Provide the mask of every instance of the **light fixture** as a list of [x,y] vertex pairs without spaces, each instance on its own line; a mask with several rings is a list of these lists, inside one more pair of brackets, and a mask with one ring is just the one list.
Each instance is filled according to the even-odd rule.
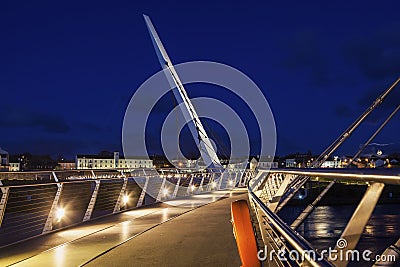
[[127,204],[129,200],[129,196],[128,195],[124,195],[123,198],[123,205],[126,205]]
[[169,192],[168,188],[164,188],[163,190],[163,194],[165,198],[169,193]]
[[192,185],[191,187],[191,191],[194,191],[196,187],[194,186],[196,185]]
[[62,218],[65,214],[65,212],[64,208],[59,207],[58,209],[57,207],[56,214],[57,222],[60,222]]

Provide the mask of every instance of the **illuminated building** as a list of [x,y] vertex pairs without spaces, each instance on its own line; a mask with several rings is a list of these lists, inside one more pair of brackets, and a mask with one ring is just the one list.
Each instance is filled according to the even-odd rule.
[[81,154],[76,156],[75,164],[77,169],[109,169],[122,168],[126,169],[147,168],[153,168],[153,161],[145,157],[128,157],[120,156],[118,151],[112,154],[108,155],[103,154],[95,155],[83,155]]

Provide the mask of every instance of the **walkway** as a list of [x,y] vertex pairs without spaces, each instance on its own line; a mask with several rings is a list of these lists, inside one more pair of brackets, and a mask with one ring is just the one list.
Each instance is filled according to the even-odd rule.
[[117,215],[107,217],[75,227],[53,233],[4,248],[0,250],[0,266],[10,265],[15,266],[79,266],[83,265],[94,266],[240,266],[240,262],[230,220],[230,203],[238,199],[248,198],[245,189],[235,189],[231,191],[222,191],[198,195],[178,200],[174,200],[121,213]]

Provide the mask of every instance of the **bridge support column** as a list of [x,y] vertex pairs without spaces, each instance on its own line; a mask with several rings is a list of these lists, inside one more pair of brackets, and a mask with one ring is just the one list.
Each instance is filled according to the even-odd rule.
[[198,190],[201,191],[203,191],[203,185],[205,177],[205,175],[202,175],[202,179],[199,186]]
[[95,187],[92,193],[92,195],[86,211],[83,220],[83,222],[90,220],[92,213],[93,212],[97,197],[100,185],[100,180],[95,180]]
[[238,184],[238,180],[239,172],[237,171],[235,171],[235,177],[233,181],[232,188],[236,187],[237,182]]
[[114,213],[119,212],[121,207],[121,201],[122,201],[125,194],[128,181],[128,178],[124,177],[126,178],[123,178],[123,185],[122,185],[120,193],[115,206],[113,212]]
[[243,183],[242,183],[245,172],[245,171],[240,170],[239,172],[238,183],[237,181],[238,187],[244,186]]
[[218,181],[217,190],[220,190],[221,188],[222,182],[224,178],[225,175],[230,174],[225,171],[223,172],[222,172],[220,176],[220,180]]
[[[166,177],[164,177],[164,178],[161,185],[159,192],[157,196],[156,201],[157,202],[161,201],[161,200],[163,196],[163,190],[165,189]],[[165,197],[167,197],[166,195]]]
[[240,178],[239,185],[241,186],[245,186],[245,180],[247,176],[247,172],[245,171],[244,171],[241,176]]
[[247,185],[250,180],[254,177],[256,177],[256,173],[253,171],[247,171],[243,182],[245,186]]
[[181,179],[183,178],[180,176],[175,186],[175,187],[172,197],[174,199],[176,198],[178,191]]
[[146,177],[146,180],[144,185],[136,207],[139,207],[143,205],[143,203],[146,193],[149,182],[150,177]]
[[[10,188],[6,187],[7,188],[1,188],[2,198],[1,196],[0,205],[0,228],[1,226],[5,212],[7,202],[9,194]],[[1,182],[0,180],[0,185],[4,185]]]
[[52,230],[53,228],[53,223],[54,215],[56,212],[58,205],[59,199],[61,195],[63,184],[59,183],[57,185],[57,191],[54,199],[47,219],[44,227],[42,233],[46,233]]
[[[52,230],[53,228],[53,223],[54,215],[57,209],[59,200],[61,195],[63,184],[61,183],[57,183],[57,191],[53,201],[52,206],[50,210],[49,214],[44,227],[42,233],[46,233]],[[53,177],[56,182],[59,182],[58,178],[55,173],[56,172],[52,172]]]
[[187,189],[187,194],[191,193],[190,192],[191,185],[193,184],[194,175],[193,177],[192,175]]
[[281,200],[282,197],[286,190],[286,189],[290,183],[294,178],[294,176],[293,175],[286,174],[284,177],[282,184],[280,185],[278,190],[277,192],[272,198],[268,207],[272,212],[275,212],[280,200]]
[[[384,188],[384,183],[371,183],[367,189],[362,199],[353,214],[351,218],[343,232],[339,240],[345,240],[341,245],[339,241],[334,250],[342,251],[344,256],[348,250],[354,250],[357,245],[359,240],[370,217],[382,192]],[[342,261],[338,260],[335,264],[337,266],[347,266],[348,262],[345,256]]]
[[211,191],[215,189],[216,183],[215,181],[216,173],[212,173],[211,177],[207,186],[207,191]]
[[328,184],[328,185],[317,197],[314,201],[305,208],[302,212],[295,220],[291,225],[292,229],[296,230],[299,225],[307,218],[316,207],[316,206],[320,200],[324,197],[333,186],[336,182],[336,180],[332,181]]

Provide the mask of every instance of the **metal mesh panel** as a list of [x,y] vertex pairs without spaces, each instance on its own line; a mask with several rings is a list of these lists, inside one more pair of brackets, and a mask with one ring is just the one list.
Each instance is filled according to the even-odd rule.
[[47,185],[27,187],[18,187],[10,189],[8,200],[2,224],[0,228],[0,246],[41,234],[49,213],[57,190],[57,186],[53,184],[51,185]]
[[100,186],[92,216],[94,218],[112,213],[119,196],[122,186],[124,180],[102,180]]

